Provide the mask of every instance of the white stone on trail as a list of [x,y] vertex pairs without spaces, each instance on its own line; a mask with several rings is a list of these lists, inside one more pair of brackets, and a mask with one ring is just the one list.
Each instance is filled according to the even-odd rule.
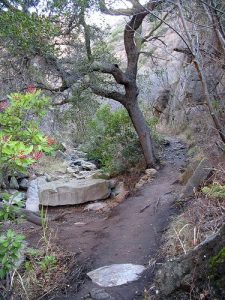
[[145,269],[145,267],[141,265],[127,264],[112,264],[114,265],[105,266],[92,271],[86,274],[91,278],[92,281],[100,286],[105,287],[109,287],[118,286],[137,280]]

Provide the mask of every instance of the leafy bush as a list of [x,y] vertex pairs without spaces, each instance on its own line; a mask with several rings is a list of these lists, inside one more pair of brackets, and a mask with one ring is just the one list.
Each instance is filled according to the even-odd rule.
[[221,185],[217,183],[210,186],[206,187],[205,186],[202,190],[202,192],[208,196],[215,198],[224,199],[225,197],[225,186],[223,185]]
[[89,158],[99,161],[102,168],[111,173],[122,171],[127,168],[130,163],[137,161],[141,153],[141,152],[137,136],[133,128],[127,112],[123,109],[119,109],[115,111],[112,111],[109,105],[102,105],[97,111],[96,116],[89,122],[87,140],[84,144],[84,149],[88,154]]
[[39,129],[39,124],[45,113],[45,111],[49,104],[48,98],[42,96],[40,91],[34,91],[23,94],[16,93],[9,96],[9,101],[4,110],[0,112],[0,124],[1,128],[0,137],[0,177],[4,177],[6,185],[8,176],[12,176],[18,172],[24,172],[29,166],[35,162],[45,153],[50,153],[53,149],[52,144],[54,143],[53,139],[45,136]]
[[21,251],[23,244],[24,237],[25,236],[16,234],[16,233],[9,229],[6,234],[0,236],[0,278],[2,279],[6,277],[7,273],[14,270],[15,269],[19,259],[20,259]]
[[[45,136],[39,129],[40,122],[45,114],[46,109],[49,105],[48,99],[41,94],[41,91],[36,91],[35,87],[29,87],[27,93],[23,94],[16,93],[9,96],[8,101],[1,106],[0,117],[0,126],[1,130],[0,135],[0,186],[2,182],[7,185],[9,176],[13,176],[18,172],[26,172],[27,168],[37,161],[44,153],[50,154],[54,149],[55,141],[50,137]],[[9,229],[5,234],[0,235],[0,279],[6,279],[6,290],[9,283],[8,280],[16,268],[21,255],[24,237]],[[0,221],[3,222],[8,220],[15,221],[18,212],[21,208],[22,202],[14,203],[11,195],[4,193],[2,196],[3,200],[0,212]],[[47,257],[45,264],[47,267],[55,262]]]
[[8,220],[15,220],[17,216],[17,214],[23,206],[24,205],[23,201],[18,201],[14,203],[13,202],[15,196],[16,198],[17,194],[17,193],[14,195],[13,196],[7,193],[3,193],[2,196],[3,200],[0,212],[0,222]]
[[[102,105],[97,111],[95,117],[88,123],[88,134],[82,150],[87,152],[89,158],[99,161],[101,167],[112,174],[121,172],[127,169],[132,164],[137,162],[142,157],[142,153],[137,135],[134,129],[129,116],[126,110],[122,108],[112,111],[110,105]],[[151,127],[155,127],[155,120],[151,119],[149,123]]]

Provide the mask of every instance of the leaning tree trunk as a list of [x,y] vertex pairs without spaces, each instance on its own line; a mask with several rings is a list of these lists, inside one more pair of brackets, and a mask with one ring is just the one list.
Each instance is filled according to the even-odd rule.
[[135,129],[140,141],[144,156],[146,163],[147,168],[156,166],[156,157],[154,151],[154,147],[152,138],[150,132],[149,128],[146,122],[143,114],[140,109],[136,100],[135,102],[127,104],[125,107],[127,110]]

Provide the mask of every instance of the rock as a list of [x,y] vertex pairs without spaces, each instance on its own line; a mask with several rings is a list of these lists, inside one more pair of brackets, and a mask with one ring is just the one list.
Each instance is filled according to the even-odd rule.
[[95,164],[87,161],[83,161],[82,160],[81,165],[84,170],[91,171],[98,169],[97,168]]
[[46,179],[47,182],[51,182],[52,180],[52,179],[51,175],[50,175],[46,173],[44,173],[44,175]]
[[74,166],[72,167],[67,167],[66,171],[68,171],[66,172],[71,174],[74,173],[79,173],[80,169],[79,166]]
[[137,184],[136,182],[135,189],[138,189],[142,187],[142,186],[147,182],[143,180],[141,178]]
[[77,222],[73,224],[77,226],[83,226],[87,224],[83,222]]
[[125,187],[123,182],[118,182],[114,188],[112,190],[111,196],[114,197],[115,197],[121,193],[124,193],[122,192],[126,191]]
[[29,178],[29,175],[27,174],[22,173],[18,172],[17,174],[16,172],[16,178],[19,180],[26,178]]
[[156,174],[157,174],[157,170],[153,169],[146,169],[145,171],[145,175],[143,175],[140,179],[138,183],[136,183],[135,188],[138,189],[142,187],[142,186],[148,182],[151,182]]
[[120,193],[115,197],[115,201],[118,203],[121,203],[129,196],[130,192],[126,190]]
[[127,264],[112,264],[114,265],[105,266],[92,271],[86,274],[91,278],[92,281],[100,286],[105,287],[109,287],[118,286],[137,280],[145,269],[145,267],[141,265]]
[[27,190],[28,189],[29,181],[27,178],[23,178],[19,183],[20,190],[21,189]]
[[95,171],[80,171],[79,174],[80,176],[84,176],[84,178],[88,178],[91,179],[93,174],[94,174]]
[[111,191],[109,187],[109,182],[105,180],[99,179],[87,179],[81,180],[71,179],[69,180],[61,179],[59,180],[43,184],[40,186],[39,191],[40,202],[42,205],[49,206],[72,205],[84,203],[99,200],[103,200],[109,197]]
[[10,189],[14,189],[18,190],[19,189],[19,185],[17,179],[13,176],[12,178],[11,176],[9,187],[10,185]]
[[116,187],[118,180],[116,179],[111,179],[109,180],[110,186],[111,189],[117,188]]
[[35,180],[30,181],[27,192],[27,194],[26,209],[33,212],[38,212],[39,210],[39,204],[40,204],[38,192],[38,179],[33,179]]
[[84,179],[85,179],[85,175],[82,175],[74,173],[72,174],[73,176],[74,177],[79,180]]
[[87,155],[88,154],[84,152],[76,149],[73,149],[70,154],[71,158],[71,159],[75,160],[76,159],[83,158],[81,159],[86,159]]
[[95,203],[91,203],[86,206],[85,206],[84,210],[88,210],[87,211],[91,210],[96,211],[103,210],[107,209],[108,205],[105,203],[97,202]]
[[153,112],[154,116],[155,116],[159,117],[163,112],[166,108],[168,104],[170,97],[170,90],[166,89],[161,91],[160,91],[159,95],[153,104]]
[[65,153],[60,150],[57,150],[55,153],[55,157],[63,160],[68,160],[69,158]]
[[199,187],[208,177],[212,171],[213,169],[211,165],[207,159],[203,159],[198,165],[193,174],[188,181],[186,185],[182,191],[180,197],[183,198],[187,198],[192,196]]
[[149,176],[149,177],[153,177],[157,174],[157,170],[152,168],[148,169],[146,169],[145,172],[145,174]]
[[72,167],[76,166],[80,166],[83,164],[81,163],[85,161],[82,159],[77,159],[73,161],[70,163],[71,168]]
[[113,300],[114,298],[104,290],[100,289],[94,288],[90,293],[91,298],[94,300]]
[[106,179],[106,180],[110,179],[110,174],[108,173],[106,173],[101,170],[97,170],[92,176],[93,179]]
[[[191,287],[190,283],[194,282],[196,287],[200,290],[200,288],[204,287],[209,286],[209,277],[212,284],[212,271],[210,262],[212,261],[212,258],[216,256],[224,248],[225,242],[225,224],[223,224],[219,231],[208,238],[192,250],[185,255],[170,260],[163,264],[161,268],[157,271],[155,279],[156,288],[159,290],[160,295],[160,299],[182,299],[176,297],[176,292],[184,291],[188,291]],[[224,299],[225,294],[219,298],[215,297],[215,299]],[[224,276],[224,267],[221,275]],[[216,277],[220,274],[216,273]],[[222,288],[224,290],[224,284]]]

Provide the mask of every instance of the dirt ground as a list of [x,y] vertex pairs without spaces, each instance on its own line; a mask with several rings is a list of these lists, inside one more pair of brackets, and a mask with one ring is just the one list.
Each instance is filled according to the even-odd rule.
[[[84,299],[92,289],[98,287],[85,274],[89,271],[104,266],[117,263],[127,263],[140,264],[146,266],[147,268],[143,275],[138,281],[117,287],[109,288],[105,289],[115,300],[125,300],[144,299],[144,290],[149,290],[152,286],[152,281],[154,270],[161,259],[157,255],[161,242],[161,238],[169,223],[171,216],[175,214],[176,209],[174,205],[174,201],[181,187],[176,181],[180,173],[180,169],[183,168],[186,162],[186,147],[181,141],[171,138],[162,156],[163,166],[157,173],[155,178],[152,182],[145,185],[129,197],[123,202],[108,212],[102,212],[84,211],[82,206],[78,207],[55,208],[47,210],[50,219],[56,216],[61,216],[55,221],[51,221],[48,225],[54,234],[54,238],[57,245],[66,252],[73,253],[76,257],[78,264],[85,265],[78,291],[77,279],[68,280],[67,287],[60,291],[52,293],[41,299],[66,299],[77,300]],[[27,230],[27,221],[20,225],[20,230],[24,225],[24,231],[31,246],[37,246],[39,240],[41,235],[41,229],[33,225]]]

